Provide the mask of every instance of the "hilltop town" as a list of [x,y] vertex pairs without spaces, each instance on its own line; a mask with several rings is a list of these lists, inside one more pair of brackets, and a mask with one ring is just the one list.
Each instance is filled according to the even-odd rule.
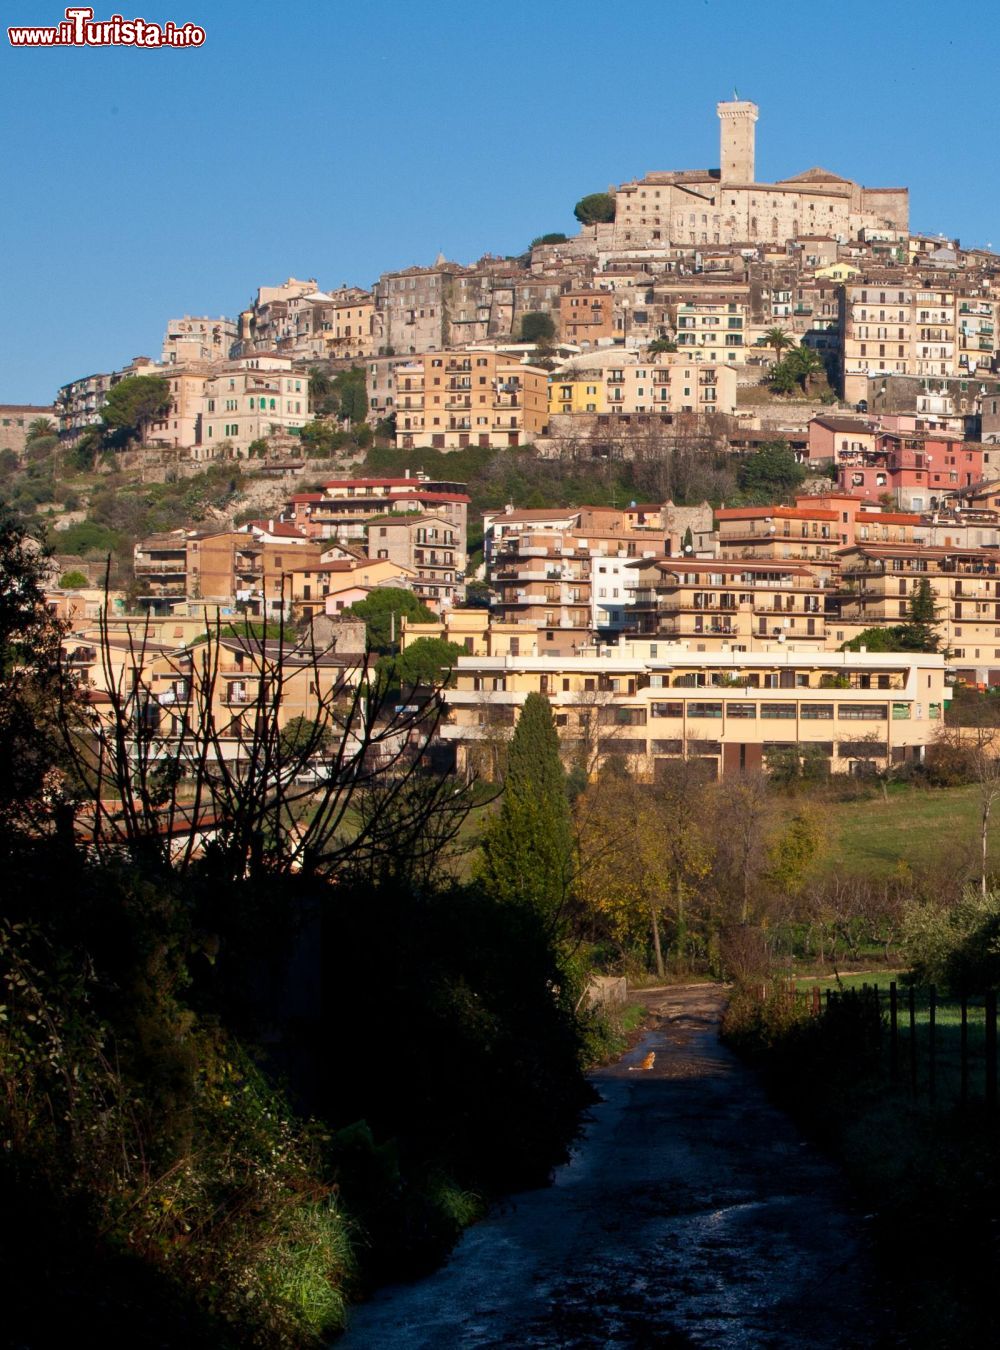
[[[1000,888],[1000,253],[914,230],[907,186],[871,186],[817,166],[758,181],[756,103],[720,101],[718,167],[656,169],[613,186],[574,180],[576,233],[538,229],[512,256],[430,261],[338,285],[311,263],[259,262],[279,225],[374,250],[375,227],[399,231],[390,261],[413,257],[399,201],[443,200],[428,167],[448,155],[448,185],[477,219],[476,182],[498,203],[536,153],[552,173],[576,173],[556,134],[518,139],[517,122],[569,128],[581,75],[607,68],[605,25],[578,23],[570,58],[561,15],[537,15],[515,61],[491,28],[332,7],[213,27],[186,74],[180,59],[92,53],[43,53],[7,91],[19,114],[15,267],[64,297],[96,346],[46,402],[0,405],[0,1188],[9,1344],[153,1345],[198,1350],[444,1345],[966,1345],[998,1342]],[[728,50],[780,70],[784,101],[812,128],[804,33],[831,51],[823,15],[738,23],[708,4],[699,15],[645,15],[649,48],[717,74]],[[92,297],[130,304],[127,242],[168,278],[192,244],[205,252],[184,280],[248,271],[245,308],[194,296],[153,317],[147,356],[107,355],[114,322],[90,319]],[[880,129],[927,154],[946,143],[965,187],[983,187],[977,147],[913,80]],[[582,89],[571,120],[588,173],[625,125],[663,116],[638,78],[614,119]],[[981,69],[992,16],[956,30],[952,62]],[[919,62],[936,13],[893,32],[897,72]],[[8,374],[63,360],[26,327]],[[822,132],[844,140],[870,106],[847,90]],[[252,97],[264,68],[291,72],[307,98]],[[934,185],[957,211],[962,200],[935,162]],[[456,118],[487,90],[498,111]],[[205,94],[241,116],[205,120]],[[258,207],[236,240],[248,190]]]
[[[595,759],[624,754],[643,778],[672,758],[700,758],[715,776],[760,765],[790,749],[838,771],[919,760],[938,730],[954,684],[1000,685],[1000,255],[911,232],[906,187],[867,187],[817,167],[772,184],[755,181],[756,104],[720,102],[720,168],[656,172],[580,199],[577,235],[543,234],[521,255],[384,272],[370,289],[323,289],[315,278],[262,286],[237,318],[185,317],[168,321],[160,357],[66,382],[50,407],[3,408],[4,475],[35,491],[58,560],[49,597],[82,677],[98,691],[103,681],[95,640],[106,546],[118,542],[111,596],[119,623],[139,615],[158,641],[150,678],[173,690],[186,643],[211,620],[338,624],[378,590],[407,591],[418,605],[392,635],[404,649],[430,638],[455,644],[456,658],[438,740],[455,770],[471,771],[532,689],[550,696],[568,745],[592,739]],[[186,520],[180,495],[165,528],[109,531],[87,512],[108,473],[115,482],[187,486],[199,504]],[[613,480],[638,494],[618,504],[557,490],[540,503],[469,484],[469,471],[504,459],[544,466],[551,484]],[[46,459],[70,450],[87,479],[53,472]],[[235,686],[244,654],[230,653]]]

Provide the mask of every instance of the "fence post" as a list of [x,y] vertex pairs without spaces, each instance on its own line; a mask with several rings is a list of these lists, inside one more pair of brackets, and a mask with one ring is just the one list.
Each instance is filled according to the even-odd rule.
[[819,1016],[821,1009],[821,1003],[820,990],[818,985],[814,985],[812,992],[812,1012],[813,1016]]
[[936,986],[932,984],[929,991],[929,1073],[928,1086],[929,1098],[932,1104],[935,1100],[936,1084],[935,1046],[936,1020]]
[[991,1114],[995,1112],[997,1101],[997,991],[992,989],[986,993],[986,1018],[985,1037],[986,1059],[986,1101],[987,1109]]
[[915,987],[910,985],[908,992],[909,1036],[910,1082],[911,1093],[915,1098],[917,1091],[917,1056],[916,1033],[915,996]]
[[968,1106],[969,1061],[968,1056],[968,1001],[966,992],[963,990],[960,1001],[960,1011],[961,1015],[960,1030],[960,1100],[963,1110]]
[[890,1008],[890,1067],[891,1083],[895,1088],[898,1078],[898,1004],[897,985],[895,981],[891,981],[889,990]]

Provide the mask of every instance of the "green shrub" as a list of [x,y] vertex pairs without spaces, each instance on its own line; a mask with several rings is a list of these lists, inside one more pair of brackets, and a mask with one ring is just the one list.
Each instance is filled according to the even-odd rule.
[[1000,984],[1000,892],[991,891],[984,897],[979,890],[969,887],[956,905],[948,906],[936,900],[927,900],[909,906],[905,912],[902,943],[917,983],[934,983],[957,993],[963,990],[978,992]]

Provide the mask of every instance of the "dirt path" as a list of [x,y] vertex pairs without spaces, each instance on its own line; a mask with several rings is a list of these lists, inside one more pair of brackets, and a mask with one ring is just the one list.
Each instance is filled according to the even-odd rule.
[[[850,1214],[836,1174],[767,1101],[754,1078],[716,1039],[721,995],[709,987],[650,994],[652,1029],[620,1062],[593,1075],[602,1097],[572,1162],[558,1171],[552,1188],[520,1194],[467,1233],[445,1268],[423,1281],[385,1291],[356,1313],[338,1350],[442,1350],[446,1347],[770,1347],[792,1350],[891,1344],[871,1298],[872,1281],[862,1222]],[[631,1071],[651,1049],[657,1053],[653,1071]]]

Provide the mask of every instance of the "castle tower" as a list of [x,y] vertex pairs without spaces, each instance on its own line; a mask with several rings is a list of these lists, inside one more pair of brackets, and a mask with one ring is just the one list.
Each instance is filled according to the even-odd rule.
[[749,101],[734,100],[717,103],[717,112],[721,125],[721,181],[746,184],[755,182],[755,126],[759,113],[757,105]]

